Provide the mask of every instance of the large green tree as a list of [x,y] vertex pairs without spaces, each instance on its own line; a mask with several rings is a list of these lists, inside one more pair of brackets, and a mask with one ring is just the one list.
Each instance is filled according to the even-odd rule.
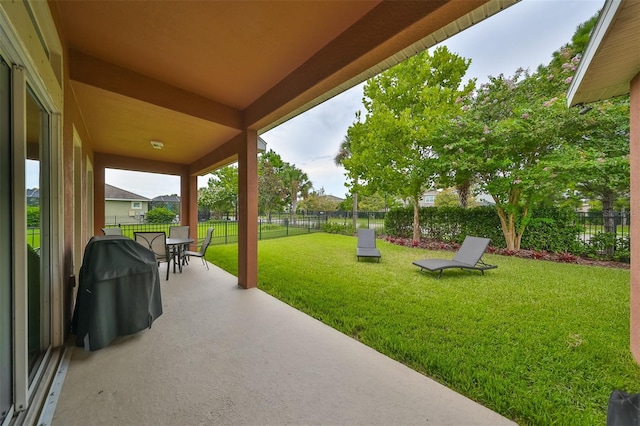
[[443,145],[443,155],[457,158],[452,164],[474,174],[481,191],[491,195],[496,205],[507,247],[511,250],[519,250],[521,239],[530,218],[531,208],[536,201],[545,197],[552,191],[556,182],[548,177],[545,162],[563,143],[556,121],[567,109],[560,96],[548,98],[545,79],[538,74],[532,74],[520,69],[510,78],[502,76],[492,77],[474,93],[466,98],[464,108],[465,112],[450,123],[442,132],[442,138],[448,142]]
[[[352,221],[354,229],[357,229],[358,207],[358,194],[357,190],[358,186],[358,179],[357,174],[353,171],[347,174],[350,178],[352,208]],[[351,155],[351,139],[348,133],[340,144],[339,150],[334,159],[335,164],[338,166],[344,166],[346,160],[350,159]]]
[[365,121],[358,121],[348,129],[351,151],[351,156],[342,161],[352,177],[357,176],[370,193],[384,193],[410,200],[414,207],[413,236],[414,241],[420,240],[419,201],[423,193],[435,185],[438,157],[433,144],[440,143],[440,138],[433,138],[429,129],[436,123],[457,113],[460,108],[456,100],[465,95],[473,88],[473,81],[463,87],[462,80],[471,61],[450,52],[446,47],[439,47],[431,54],[427,51],[418,54],[380,74],[368,81],[364,88]]
[[293,213],[292,221],[295,225],[296,217],[295,215],[297,211],[299,199],[306,199],[313,186],[306,173],[292,164],[285,163],[280,171],[281,180],[283,185],[283,193],[292,213]]
[[279,154],[271,149],[260,156],[258,164],[258,204],[261,211],[266,214],[269,222],[271,221],[271,216],[273,211],[278,211],[283,207],[285,198],[285,191],[281,175],[281,172],[285,164]]
[[238,172],[237,165],[233,164],[216,170],[208,180],[208,187],[200,188],[198,195],[198,204],[200,209],[207,210],[214,213],[219,218],[223,213],[233,212],[237,217],[238,193]]

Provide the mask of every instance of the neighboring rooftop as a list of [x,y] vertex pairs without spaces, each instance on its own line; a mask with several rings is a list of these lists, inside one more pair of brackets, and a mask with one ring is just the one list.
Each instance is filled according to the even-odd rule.
[[108,184],[105,184],[105,200],[117,200],[140,201],[152,201],[147,198],[142,196]]
[[344,198],[342,198],[332,195],[328,194],[330,195],[323,195],[322,197],[326,198],[327,200],[340,203],[340,202],[344,201]]
[[180,198],[177,194],[174,194],[170,195],[161,195],[153,198],[152,201],[155,202],[174,203],[178,203],[180,202]]

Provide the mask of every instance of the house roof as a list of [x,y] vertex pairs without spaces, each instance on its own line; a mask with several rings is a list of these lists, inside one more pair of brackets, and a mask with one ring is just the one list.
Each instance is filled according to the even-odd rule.
[[180,203],[180,197],[176,195],[162,195],[153,198],[152,201],[155,202],[176,203]]
[[[67,60],[71,90],[77,102],[90,143],[96,153],[113,158],[120,156],[143,160],[133,163],[146,165],[154,161],[186,166],[190,174],[200,174],[235,160],[242,133],[245,128],[261,133],[301,113],[418,52],[434,45],[513,4],[518,0],[414,1],[247,1],[135,2],[50,0],[49,5],[68,55]],[[162,141],[164,148],[152,148],[150,141]]]
[[569,106],[598,101],[629,93],[631,80],[640,72],[640,50],[638,46],[640,39],[640,2],[636,0],[607,0],[591,35],[590,40],[568,91],[568,102]]
[[337,202],[339,203],[343,201],[344,201],[344,199],[333,195],[323,195],[322,197],[327,199],[328,200],[333,202]]
[[120,200],[133,201],[150,201],[150,199],[114,186],[105,183],[105,200],[114,201]]

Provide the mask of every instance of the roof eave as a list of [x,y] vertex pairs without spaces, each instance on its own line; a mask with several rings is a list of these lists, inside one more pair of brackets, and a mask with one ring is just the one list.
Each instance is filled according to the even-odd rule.
[[596,54],[600,48],[603,41],[616,15],[622,0],[607,0],[603,8],[597,23],[591,35],[589,42],[574,76],[567,93],[567,102],[569,107],[582,103],[596,101],[580,100],[579,96],[581,87],[586,74],[593,61]]

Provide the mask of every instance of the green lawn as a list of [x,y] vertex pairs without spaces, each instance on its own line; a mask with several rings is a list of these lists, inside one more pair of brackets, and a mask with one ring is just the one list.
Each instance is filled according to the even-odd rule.
[[[446,270],[440,281],[411,265],[412,260],[425,257],[453,257],[450,252],[430,252],[378,242],[382,255],[381,263],[355,261],[356,237],[319,233],[259,242],[259,287],[283,301],[521,424],[551,424],[586,425],[605,424],[608,398],[613,389],[640,393],[640,367],[634,363],[629,351],[629,271],[554,263],[485,254],[484,261],[500,266],[483,276],[476,272]],[[210,246],[206,259],[237,275],[237,245]]]

